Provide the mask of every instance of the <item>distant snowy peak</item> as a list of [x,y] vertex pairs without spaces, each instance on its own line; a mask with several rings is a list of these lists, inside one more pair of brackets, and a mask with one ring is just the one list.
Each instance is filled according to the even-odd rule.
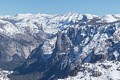
[[119,19],[116,18],[112,15],[106,15],[102,17],[101,20],[107,22],[108,23],[117,21]]
[[[93,19],[95,17],[97,17],[95,15],[85,14],[72,13],[68,13],[63,15],[55,14],[31,14],[27,13],[29,14],[17,14],[14,16],[1,16],[0,19],[0,33],[3,33],[7,35],[7,34],[9,35],[22,34],[28,31],[29,31],[29,32],[34,34],[39,33],[39,29],[43,28],[43,30],[47,33],[57,33],[57,31],[63,28],[69,26],[67,25],[71,24],[71,20],[74,23],[78,21],[85,21]],[[8,31],[7,29],[8,27]]]
[[[14,16],[1,16],[0,19],[0,33],[3,33],[7,35],[7,34],[9,35],[22,34],[26,32],[29,31],[29,32],[34,34],[39,33],[39,29],[43,28],[43,30],[47,33],[54,34],[58,32],[58,30],[64,29],[65,28],[69,26],[69,27],[74,24],[79,24],[86,23],[93,20],[93,19],[97,18],[99,19],[99,23],[109,23],[113,22],[118,21],[120,20],[120,14],[111,15],[107,15],[100,17],[95,15],[87,14],[83,14],[75,13],[69,12],[71,13],[63,14],[64,15],[60,14],[33,14],[27,13],[29,14],[17,14]],[[8,31],[7,29],[8,27]],[[27,28],[27,31],[26,30]]]

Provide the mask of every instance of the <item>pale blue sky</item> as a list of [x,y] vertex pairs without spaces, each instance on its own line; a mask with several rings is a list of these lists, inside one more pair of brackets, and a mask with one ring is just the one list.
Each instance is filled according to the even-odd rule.
[[70,12],[87,13],[99,15],[110,14],[116,14],[120,13],[120,0],[0,0],[0,15],[14,15],[18,13],[46,13],[62,14]]

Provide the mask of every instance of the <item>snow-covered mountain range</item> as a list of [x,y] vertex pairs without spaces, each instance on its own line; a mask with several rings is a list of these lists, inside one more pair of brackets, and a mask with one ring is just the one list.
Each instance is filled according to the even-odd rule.
[[100,17],[99,17],[95,15],[85,14],[72,13],[68,13],[63,15],[57,14],[18,14],[14,16],[0,16],[0,52],[0,59],[4,61],[5,60],[10,61],[15,54],[19,55],[21,57],[27,58],[33,49],[34,49],[41,43],[45,40],[51,37],[50,35],[56,34],[59,31],[67,28],[68,27],[74,26],[89,25],[89,24],[94,25],[108,23],[116,22],[120,20],[120,16],[119,14],[113,15],[107,15]]
[[[14,80],[19,76],[20,80],[24,80],[24,77],[27,76],[28,78],[28,74],[35,73],[37,72],[35,79],[45,80],[70,79],[75,78],[75,80],[79,77],[79,79],[83,80],[87,79],[88,80],[87,77],[92,77],[93,80],[99,78],[99,80],[107,79],[108,76],[108,80],[112,79],[115,80],[120,79],[120,77],[116,76],[110,77],[108,73],[111,75],[115,73],[119,73],[120,49],[120,16],[119,14],[111,15],[107,15],[100,17],[95,15],[85,14],[72,13],[68,13],[66,14],[61,14],[63,15],[57,14],[20,14],[13,16],[1,16],[0,19],[0,39],[1,37],[0,44],[0,59],[4,61],[16,60],[16,57],[20,59],[21,59],[25,58],[26,60],[23,65],[19,67],[14,70],[15,72],[10,78]],[[102,73],[99,69],[103,70]],[[88,72],[90,73],[86,74],[84,74]],[[72,76],[77,76],[75,77],[70,77]],[[115,68],[115,71],[111,71],[114,70]],[[25,76],[23,77],[24,74]]]
[[[84,15],[78,14],[69,13],[64,15],[60,15],[54,14],[56,15],[48,14],[18,14],[14,16],[1,16],[0,19],[0,52],[0,60],[5,61],[5,60],[10,61],[15,54],[19,55],[19,56],[27,58],[33,49],[34,49],[41,43],[45,40],[50,37],[51,34],[56,34],[58,30],[64,29],[64,27],[67,27],[71,25],[72,21],[77,21],[82,20],[82,16]],[[85,15],[88,16],[88,19],[92,19],[94,17],[91,15]]]

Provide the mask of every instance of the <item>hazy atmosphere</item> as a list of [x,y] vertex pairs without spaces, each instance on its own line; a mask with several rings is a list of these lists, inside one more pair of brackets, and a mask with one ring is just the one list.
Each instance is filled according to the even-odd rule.
[[12,15],[20,13],[47,13],[47,14],[51,13],[58,14],[62,14],[70,12],[87,13],[99,15],[110,14],[115,14],[119,13],[120,9],[119,7],[120,3],[120,1],[118,0],[1,0],[0,3],[0,15]]

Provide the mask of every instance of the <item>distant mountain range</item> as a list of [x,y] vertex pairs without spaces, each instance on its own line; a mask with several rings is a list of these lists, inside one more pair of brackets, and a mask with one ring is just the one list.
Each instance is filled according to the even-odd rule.
[[[0,19],[0,60],[9,62],[10,61],[18,61],[25,60],[21,66],[15,68],[13,74],[9,75],[9,76],[11,80],[15,80],[19,78],[19,80],[47,80],[68,79],[68,80],[73,78],[76,80],[91,80],[87,77],[91,77],[91,79],[92,80],[97,80],[95,79],[104,80],[116,80],[120,79],[120,77],[113,76],[109,76],[115,73],[120,73],[119,67],[120,55],[120,14],[111,15],[107,15],[100,17],[95,15],[85,14],[72,13],[68,13],[63,15],[57,14],[18,14],[14,16],[1,16]],[[71,76],[77,76],[75,77],[69,77]],[[106,70],[109,69],[109,71]],[[33,76],[35,77],[30,77]]]

